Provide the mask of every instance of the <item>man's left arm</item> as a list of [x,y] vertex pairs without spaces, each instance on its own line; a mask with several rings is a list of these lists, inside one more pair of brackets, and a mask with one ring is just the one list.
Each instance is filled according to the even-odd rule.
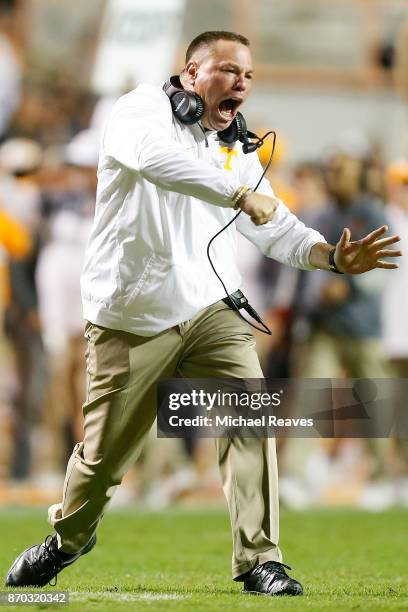
[[[243,213],[237,218],[236,225],[237,229],[241,233],[263,252],[266,256],[293,267],[308,270],[316,269],[309,260],[311,248],[318,243],[325,245],[326,240],[318,231],[308,228],[284,205],[282,201],[276,198],[268,180],[264,178],[256,192],[274,198],[277,204],[273,218],[267,223],[260,225],[255,225],[250,216]],[[242,165],[241,178],[242,183],[253,189],[256,185],[263,171],[256,152],[244,156]]]
[[383,225],[359,240],[352,242],[349,228],[344,228],[341,237],[335,246],[326,244],[315,244],[310,251],[310,262],[314,267],[329,270],[333,270],[333,264],[339,273],[355,274],[361,274],[377,268],[388,269],[395,269],[399,267],[398,264],[383,260],[383,258],[398,257],[402,255],[401,251],[387,248],[400,241],[400,236],[393,236],[381,238],[388,230],[388,225]]
[[[346,227],[336,245],[328,244],[324,237],[314,229],[306,227],[279,199],[273,219],[264,225],[256,226],[247,215],[240,215],[237,220],[237,229],[259,248],[267,256],[294,267],[307,270],[321,269],[350,274],[360,274],[376,268],[393,269],[398,268],[398,264],[384,261],[383,258],[401,256],[401,252],[387,248],[401,240],[397,235],[381,239],[388,229],[386,225],[379,227],[360,240],[351,241],[350,230]],[[255,186],[262,173],[262,168],[256,153],[248,155],[243,181],[251,187]],[[268,180],[263,179],[257,192],[274,197],[274,192]]]

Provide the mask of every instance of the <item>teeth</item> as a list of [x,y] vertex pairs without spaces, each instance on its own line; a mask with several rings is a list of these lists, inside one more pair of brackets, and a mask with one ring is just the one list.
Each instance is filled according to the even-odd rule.
[[233,114],[233,109],[231,108],[221,108],[223,109],[219,109],[220,114],[225,117],[229,119],[232,118]]
[[235,103],[232,99],[228,99],[223,101],[220,103],[220,110],[223,111],[233,111],[235,107]]

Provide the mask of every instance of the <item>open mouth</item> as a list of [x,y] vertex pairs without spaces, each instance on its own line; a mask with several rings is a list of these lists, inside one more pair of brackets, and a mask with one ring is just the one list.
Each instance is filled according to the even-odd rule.
[[219,111],[221,116],[228,121],[232,121],[242,101],[230,98],[222,101],[219,105]]

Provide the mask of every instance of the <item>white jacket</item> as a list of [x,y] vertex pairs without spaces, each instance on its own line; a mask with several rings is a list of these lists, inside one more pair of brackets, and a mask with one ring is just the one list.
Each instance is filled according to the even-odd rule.
[[[256,153],[245,155],[239,142],[229,152],[214,132],[204,133],[199,124],[191,126],[183,125],[173,116],[169,99],[161,88],[144,84],[119,99],[115,105],[103,133],[100,154],[95,218],[87,250],[81,282],[84,317],[95,324],[110,328],[125,330],[143,336],[151,336],[189,319],[201,310],[226,296],[206,256],[207,242],[237,213],[230,206],[232,196],[239,186],[245,184],[254,187],[263,172]],[[215,240],[211,249],[212,260],[230,293],[240,288],[241,279],[236,264],[236,229],[258,246],[265,255],[301,269],[314,269],[309,263],[309,252],[313,244],[326,241],[319,233],[305,227],[281,202],[273,219],[263,226],[255,226],[245,213]],[[258,192],[274,195],[269,182],[264,179]]]

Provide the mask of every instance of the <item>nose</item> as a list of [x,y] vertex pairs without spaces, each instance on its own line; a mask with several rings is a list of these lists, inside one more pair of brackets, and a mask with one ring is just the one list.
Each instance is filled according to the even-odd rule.
[[244,92],[247,90],[248,86],[244,73],[240,73],[237,77],[234,87],[234,89],[240,92]]

